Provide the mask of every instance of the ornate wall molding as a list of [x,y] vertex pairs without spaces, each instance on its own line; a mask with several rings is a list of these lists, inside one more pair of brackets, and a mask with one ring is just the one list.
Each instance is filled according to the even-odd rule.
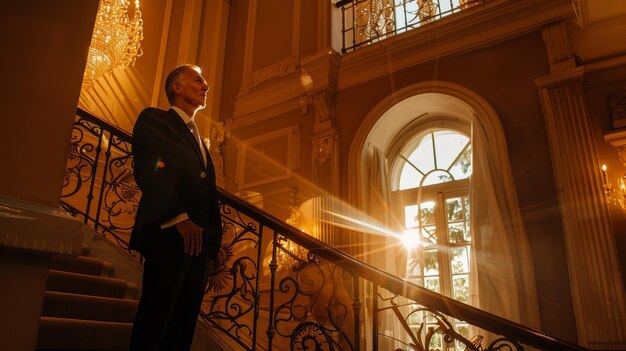
[[331,156],[336,155],[336,151],[338,134],[336,129],[331,129],[322,134],[316,136],[312,141],[312,158],[320,164],[324,164],[328,161]]
[[232,119],[227,121],[227,126],[231,130],[274,117],[287,112],[299,109],[308,114],[309,105],[313,103],[313,96],[322,91],[331,89],[329,92],[332,96],[333,87],[336,81],[336,70],[338,55],[332,50],[326,49],[312,56],[305,59],[296,64],[295,61],[290,63],[283,62],[285,75],[275,75],[262,83],[249,86],[247,91],[242,90],[235,101],[234,112]]
[[[300,131],[298,126],[294,126],[285,128],[242,141],[238,146],[237,169],[236,179],[237,185],[237,190],[241,190],[259,186],[291,178],[292,172],[299,167],[299,137]],[[278,148],[284,150],[284,155],[278,155],[271,153],[272,157],[263,150],[267,149],[274,150]]]
[[278,61],[271,65],[255,70],[253,68],[254,57],[255,32],[257,13],[257,0],[251,0],[249,7],[247,26],[246,42],[244,54],[244,74],[242,86],[239,95],[244,95],[251,89],[263,82],[277,77],[281,77],[296,70],[300,62],[299,54],[300,22],[301,0],[294,0],[293,4],[292,23],[292,39],[290,51],[290,56]]

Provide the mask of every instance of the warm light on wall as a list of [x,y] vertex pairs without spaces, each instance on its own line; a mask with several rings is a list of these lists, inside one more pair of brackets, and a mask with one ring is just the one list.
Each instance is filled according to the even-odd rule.
[[134,63],[136,58],[142,56],[141,43],[143,36],[143,22],[138,0],[134,0],[134,11],[129,14],[129,6],[132,0],[101,0],[96,18],[92,39],[89,49],[88,57],[83,79],[83,88],[91,86],[96,79],[116,68],[124,68]]
[[626,210],[626,175],[619,178],[617,182],[617,186],[615,186],[609,181],[607,171],[607,167],[605,163],[601,167],[602,173],[602,177],[603,189],[608,203],[612,203],[620,207],[624,210]]

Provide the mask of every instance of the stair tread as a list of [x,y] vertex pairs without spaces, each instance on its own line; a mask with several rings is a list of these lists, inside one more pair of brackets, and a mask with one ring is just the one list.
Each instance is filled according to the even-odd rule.
[[64,271],[99,276],[109,276],[113,268],[113,264],[110,262],[99,258],[86,256],[79,256],[77,257],[55,257],[51,262],[50,269],[55,270]]
[[92,280],[97,281],[114,281],[123,282],[121,281],[127,282],[123,279],[110,277],[101,276],[97,276],[66,271],[50,269],[49,272],[50,275],[56,275],[68,277],[73,277]]
[[50,270],[47,287],[47,291],[53,291],[93,295],[97,295],[111,297],[118,297],[132,296],[137,289],[137,284],[122,279],[107,277],[89,275],[77,273],[54,270]]
[[51,297],[65,297],[88,300],[91,301],[100,301],[105,302],[109,301],[111,302],[126,303],[130,305],[134,305],[138,304],[138,300],[125,298],[118,298],[102,296],[80,294],[67,292],[53,291],[45,291],[46,298]]
[[52,291],[46,291],[42,312],[42,316],[49,317],[58,317],[79,319],[121,322],[133,322],[138,305],[138,301],[130,299],[105,297]]
[[69,324],[82,325],[107,326],[128,327],[132,327],[133,323],[129,322],[120,322],[108,321],[90,320],[80,319],[60,317],[56,317],[42,316],[40,320],[41,325],[46,325],[64,323]]
[[72,350],[124,350],[128,348],[132,327],[132,323],[85,320],[67,318],[47,317],[41,317],[37,346],[38,349]]

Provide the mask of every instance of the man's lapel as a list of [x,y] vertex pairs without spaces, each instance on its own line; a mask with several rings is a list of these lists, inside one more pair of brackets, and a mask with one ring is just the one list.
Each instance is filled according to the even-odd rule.
[[204,166],[204,160],[201,152],[205,152],[199,148],[200,146],[195,137],[189,128],[182,120],[178,113],[171,108],[168,112],[173,121],[173,122],[176,127],[180,132],[180,134],[184,135],[195,151],[200,163]]

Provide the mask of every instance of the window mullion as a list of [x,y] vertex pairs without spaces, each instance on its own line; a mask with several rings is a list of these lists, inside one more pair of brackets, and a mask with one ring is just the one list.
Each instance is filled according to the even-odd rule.
[[450,263],[450,249],[448,245],[448,235],[446,215],[446,205],[444,196],[442,192],[437,193],[435,218],[436,222],[437,232],[439,268],[441,293],[447,296],[452,296],[452,288]]

